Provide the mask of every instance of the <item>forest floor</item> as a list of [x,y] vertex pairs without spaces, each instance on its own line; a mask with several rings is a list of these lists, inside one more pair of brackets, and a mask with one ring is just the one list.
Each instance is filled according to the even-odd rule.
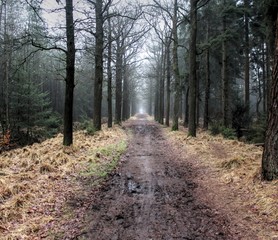
[[95,136],[88,136],[83,133],[77,133],[74,147],[66,148],[60,147],[61,136],[32,146],[0,154],[0,239],[104,239],[133,240],[188,239],[278,239],[278,181],[264,183],[260,178],[260,161],[262,152],[261,148],[232,140],[226,140],[219,136],[214,137],[205,132],[198,132],[197,138],[187,138],[186,128],[174,133],[141,115],[124,123],[123,128],[105,129]]

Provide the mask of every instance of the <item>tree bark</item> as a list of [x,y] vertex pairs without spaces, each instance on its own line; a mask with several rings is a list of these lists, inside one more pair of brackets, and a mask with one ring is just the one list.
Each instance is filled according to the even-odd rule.
[[189,67],[190,71],[189,76],[189,114],[188,135],[191,136],[195,137],[196,135],[196,85],[197,81],[196,68],[196,48],[197,26],[197,0],[190,0],[190,22],[191,20],[190,39],[189,60]]
[[267,180],[271,180],[278,179],[278,103],[278,46],[278,16],[277,14],[276,29],[276,38],[275,47],[274,64],[272,74],[272,79],[270,97],[270,101],[268,115],[268,122],[267,127],[266,136],[262,160],[262,173],[263,179]]
[[103,6],[102,0],[96,0],[95,5],[96,26],[95,39],[95,69],[94,90],[94,111],[93,120],[94,126],[96,130],[101,130],[102,104],[102,96],[103,74],[103,47],[104,43],[103,22],[104,22],[103,15]]
[[116,66],[116,100],[115,105],[116,103],[115,112],[115,121],[114,119],[115,124],[121,124],[122,118],[121,120],[122,114],[122,81],[123,69],[122,71],[123,63],[123,55],[122,46],[120,43],[120,39],[117,39]]
[[112,126],[113,119],[112,106],[112,70],[111,66],[112,58],[112,33],[111,24],[111,20],[112,19],[108,18],[108,32],[109,30],[108,37],[108,50],[107,69],[107,80],[108,82],[107,87],[107,91],[108,97],[107,95],[108,113],[108,128],[111,128]]
[[130,103],[129,86],[128,71],[126,63],[124,63],[123,69],[124,67],[123,76],[124,76],[123,79],[123,99],[122,120],[124,121],[128,119],[129,119],[130,115]]
[[269,110],[271,101],[270,98],[271,79],[271,62],[270,64],[271,60],[270,61],[271,57],[270,48],[267,43],[266,46],[266,107],[267,113]]
[[9,74],[10,69],[11,55],[11,49],[10,42],[11,40],[8,35],[8,24],[7,19],[8,21],[7,6],[7,2],[3,3],[4,7],[4,45],[3,54],[4,58],[2,67],[3,69],[3,114],[4,122],[3,127],[4,125],[4,131],[8,130],[10,124],[9,119],[9,109],[10,111],[9,104],[10,106],[9,97],[9,78],[10,72]]
[[[222,105],[223,124],[226,127],[230,126],[229,125],[229,84],[227,72],[227,43],[225,34],[227,29],[226,17],[224,14],[222,21],[222,31],[224,35],[224,39],[222,42],[222,98],[223,98],[222,102],[223,106]],[[225,8],[226,1],[224,0],[224,6]]]
[[148,96],[149,100],[148,105],[148,113],[151,117],[153,114],[153,83],[152,79],[149,79],[150,83],[149,84],[149,89]]
[[[204,118],[203,127],[206,131],[208,129],[209,121],[209,108],[210,90],[210,51],[209,47],[206,51],[206,73],[205,90],[205,96],[204,113]],[[207,39],[208,41],[209,29],[209,25],[207,25]]]
[[262,41],[261,47],[262,55],[262,64],[263,64],[262,68],[262,72],[263,88],[263,113],[266,113],[267,105],[267,97],[266,88],[267,90],[266,84],[267,80],[266,82],[266,66],[265,61],[266,63],[265,54],[265,46],[263,38]]
[[173,69],[175,82],[174,91],[174,112],[173,121],[172,130],[178,130],[179,126],[178,122],[179,118],[180,102],[180,90],[181,92],[180,85],[180,78],[178,62],[178,42],[177,23],[177,15],[178,7],[177,0],[175,0],[174,3],[173,25]]
[[187,86],[187,88],[185,90],[184,99],[185,97],[184,102],[184,120],[183,125],[184,127],[188,127],[189,117],[189,86]]
[[159,122],[160,124],[164,124],[164,100],[165,76],[165,51],[166,51],[163,43],[162,42],[162,46],[161,65],[160,84],[160,92],[159,97],[160,95],[159,106]]
[[170,125],[169,121],[170,117],[170,89],[171,73],[170,66],[171,68],[170,51],[170,43],[171,45],[170,37],[167,41],[166,50],[166,119],[165,123],[167,127],[168,126]]
[[250,78],[249,73],[250,69],[250,61],[249,54],[250,50],[249,43],[249,16],[248,12],[249,8],[250,8],[249,3],[250,0],[244,0],[245,13],[244,14],[244,29],[245,47],[245,64],[244,68],[245,74],[245,106],[249,114],[250,104],[250,86],[249,88],[250,82]]
[[154,117],[155,121],[157,121],[158,123],[159,119],[159,112],[160,98],[159,94],[160,84],[159,74],[159,70],[157,70],[157,74],[155,79],[156,81],[155,96],[155,100],[154,113]]
[[66,0],[66,29],[67,43],[66,66],[66,87],[65,96],[64,119],[64,133],[63,144],[67,146],[71,145],[73,142],[73,107],[74,89],[75,83],[74,85],[75,63],[75,49],[74,34],[73,11],[73,7],[72,0]]

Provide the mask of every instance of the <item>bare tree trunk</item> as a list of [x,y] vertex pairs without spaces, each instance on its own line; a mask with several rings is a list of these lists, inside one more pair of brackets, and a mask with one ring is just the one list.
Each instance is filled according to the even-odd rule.
[[[210,90],[210,51],[209,47],[206,51],[206,73],[205,90],[205,96],[204,113],[204,118],[203,127],[206,131],[208,129],[209,121],[209,108]],[[209,38],[209,22],[207,25],[207,41]]]
[[136,114],[137,110],[136,108],[137,104],[136,105],[137,101],[137,97],[135,93],[135,92],[132,93],[131,102],[131,115],[134,116]]
[[67,146],[71,145],[73,142],[73,103],[74,89],[75,83],[74,85],[75,62],[75,51],[74,32],[73,13],[73,9],[72,0],[66,0],[66,27],[67,45],[66,68],[66,88],[65,97],[64,120],[64,135],[63,144]]
[[[3,117],[4,113],[4,84],[3,67],[3,58],[1,58],[0,61],[0,89],[1,87],[0,94],[0,121],[2,129],[2,132],[4,136],[4,121]],[[1,0],[0,13],[0,34],[2,30],[2,25],[3,7],[3,3]],[[0,51],[1,56],[3,55],[2,46],[1,47],[1,53]]]
[[258,83],[258,93],[259,95],[257,99],[256,106],[256,114],[258,118],[260,115],[260,106],[262,99],[262,88],[260,76],[260,69],[258,66],[257,68],[256,71],[257,69]]
[[120,43],[120,39],[117,40],[116,65],[116,96],[115,119],[115,124],[121,124],[122,108],[122,75],[123,68],[122,70],[123,64],[123,53],[122,48]]
[[156,81],[155,97],[154,115],[155,121],[159,121],[159,107],[160,99],[159,95],[160,83],[159,75],[157,72]]
[[196,70],[196,48],[197,26],[197,0],[190,0],[190,20],[191,24],[190,35],[190,39],[189,60],[189,66],[190,70],[189,77],[189,124],[188,135],[191,136],[195,137],[196,135],[196,85],[197,81]]
[[272,74],[272,80],[270,96],[270,100],[268,115],[268,123],[267,127],[266,136],[262,160],[262,175],[265,180],[271,180],[278,179],[278,140],[277,136],[278,128],[278,74],[278,16],[277,14],[276,29],[276,40],[275,47],[274,64]]
[[168,41],[167,39],[166,52],[166,123],[165,121],[166,126],[169,126],[170,112],[170,88],[171,74],[170,69],[171,65],[170,54],[170,42],[171,44],[170,38]]
[[[223,101],[222,99],[223,104],[222,109],[223,119],[223,123],[225,127],[228,127],[229,123],[229,84],[227,72],[227,42],[225,38],[224,39],[222,42],[222,91],[223,89],[222,95]],[[225,34],[227,29],[226,17],[224,16],[223,15],[222,24],[222,28],[223,34]],[[224,1],[224,7],[226,3],[226,1],[225,0]]]
[[267,105],[267,111],[269,110],[270,104],[270,96],[271,80],[271,67],[270,69],[271,63],[269,62],[271,62],[270,58],[271,58],[270,48],[267,43],[266,46],[266,98],[267,102],[266,107]]
[[149,99],[148,112],[148,113],[151,117],[153,114],[153,82],[150,78],[149,88],[149,92],[148,95]]
[[96,39],[95,46],[95,63],[94,96],[94,111],[93,120],[94,126],[96,130],[101,130],[101,121],[102,113],[101,115],[102,105],[102,96],[103,74],[103,47],[104,43],[103,22],[104,22],[103,15],[103,6],[102,0],[96,0],[95,5],[96,26],[95,39]]
[[165,76],[165,53],[164,44],[162,44],[162,57],[161,66],[160,83],[160,92],[159,97],[160,95],[159,108],[159,122],[160,124],[164,124],[164,100]]
[[265,51],[264,42],[262,39],[262,46],[261,44],[262,54],[262,62],[263,66],[262,67],[263,83],[263,113],[266,113],[267,103],[267,97],[266,88],[267,90],[266,83],[267,85],[266,76],[266,66],[265,61],[266,63],[265,56]]
[[108,52],[107,67],[108,83],[107,87],[107,91],[108,97],[107,95],[108,113],[108,128],[111,128],[112,126],[113,119],[112,106],[112,70],[111,66],[112,58],[112,33],[111,24],[111,20],[112,19],[108,18],[108,32],[109,30],[108,37]]
[[189,117],[189,86],[187,86],[186,90],[185,88],[184,105],[184,120],[183,125],[184,127],[188,127]]
[[[9,33],[10,29],[8,29],[8,28],[10,24],[8,21],[7,7],[8,7],[6,2],[3,2],[3,8],[4,14],[3,18],[4,22],[4,31],[3,35],[4,40],[3,49],[2,72],[3,70],[2,77],[2,93],[3,108],[2,112],[4,121],[2,122],[3,124],[4,131],[7,131],[8,128],[10,128],[10,71],[12,56],[12,49],[13,41],[12,37]],[[14,10],[11,7],[10,11]]]
[[178,7],[177,0],[175,0],[174,3],[173,25],[173,69],[175,82],[174,91],[174,112],[173,121],[172,130],[178,130],[179,123],[178,122],[179,118],[179,114],[180,106],[179,108],[180,102],[180,90],[181,92],[180,85],[180,78],[178,62],[178,42],[177,23],[177,15]]
[[123,68],[124,68],[123,75],[123,99],[122,119],[123,121],[127,120],[130,116],[130,105],[129,86],[128,71],[127,66],[125,61]]
[[251,0],[244,0],[245,11],[244,16],[244,28],[245,48],[245,67],[244,65],[245,73],[245,105],[248,112],[249,114],[250,102],[250,92],[249,88],[250,82],[250,78],[249,73],[250,69],[250,63],[249,54],[250,50],[249,43],[249,20],[248,11],[250,6],[249,5],[249,1]]

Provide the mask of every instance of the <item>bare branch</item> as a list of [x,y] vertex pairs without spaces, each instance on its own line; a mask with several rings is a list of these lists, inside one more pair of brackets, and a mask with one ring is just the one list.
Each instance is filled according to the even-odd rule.
[[44,23],[44,21],[41,17],[37,11],[37,8],[31,4],[28,0],[25,0],[25,1],[32,9],[36,15],[41,21],[42,22]]
[[37,43],[36,44],[32,38],[31,41],[32,46],[33,46],[43,51],[45,50],[46,51],[53,50],[57,50],[61,51],[65,53],[66,53],[68,52],[64,49],[60,47],[59,47],[56,45],[49,47],[45,47],[40,44]]
[[197,3],[204,2],[202,3],[198,6],[197,5],[197,10],[208,4],[210,1],[211,0],[197,0]]

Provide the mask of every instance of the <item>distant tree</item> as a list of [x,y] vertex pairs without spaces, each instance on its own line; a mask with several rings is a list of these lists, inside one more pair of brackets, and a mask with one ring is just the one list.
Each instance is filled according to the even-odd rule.
[[114,19],[115,21],[115,26],[113,30],[116,48],[116,60],[115,64],[116,70],[115,76],[116,80],[115,107],[115,115],[114,122],[117,124],[121,124],[122,120],[129,118],[131,105],[129,76],[128,75],[128,65],[130,65],[133,57],[137,54],[138,50],[141,45],[141,40],[147,31],[146,26],[137,24],[140,19],[142,13],[141,9],[136,6],[127,6],[118,11]]

